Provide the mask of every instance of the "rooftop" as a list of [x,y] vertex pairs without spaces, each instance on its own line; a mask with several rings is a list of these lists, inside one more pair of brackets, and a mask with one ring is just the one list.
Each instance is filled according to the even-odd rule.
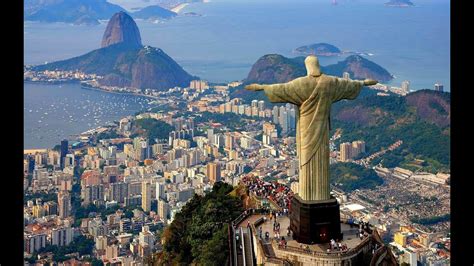
[[340,209],[347,209],[352,212],[352,211],[356,211],[365,209],[365,207],[359,204],[355,203],[351,204],[348,204],[340,207],[342,208]]

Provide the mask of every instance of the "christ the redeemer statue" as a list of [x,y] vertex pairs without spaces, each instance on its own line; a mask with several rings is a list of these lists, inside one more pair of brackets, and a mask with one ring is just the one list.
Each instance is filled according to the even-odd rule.
[[244,88],[248,90],[258,91],[263,90],[271,102],[278,103],[290,103],[298,106],[296,139],[299,162],[299,189],[298,194],[300,198],[306,201],[330,200],[329,171],[329,116],[331,104],[343,99],[355,99],[364,85],[376,85],[377,81],[369,79],[363,81],[349,80],[326,75],[321,73],[317,56],[308,56],[305,60],[305,64],[308,76],[297,78],[287,83],[269,85],[251,84]]

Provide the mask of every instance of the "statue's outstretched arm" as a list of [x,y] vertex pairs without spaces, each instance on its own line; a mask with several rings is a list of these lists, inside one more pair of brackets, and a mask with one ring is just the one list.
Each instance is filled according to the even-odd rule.
[[359,94],[363,86],[368,86],[377,84],[377,80],[367,79],[363,81],[361,80],[350,80],[339,78],[334,78],[332,86],[334,87],[333,94],[333,102],[335,102],[344,99],[355,99]]
[[270,85],[252,84],[245,87],[245,89],[250,90],[257,91],[264,90],[266,95],[270,102],[279,103],[289,103],[297,105],[300,105],[304,100],[300,93],[297,89],[299,86],[298,80],[295,80],[285,83],[272,84]]
[[368,86],[375,85],[379,82],[376,80],[370,79],[366,79],[362,82],[364,82],[364,86]]
[[259,91],[264,90],[265,86],[265,85],[258,84],[254,83],[255,84],[251,84],[246,86],[245,87],[246,90]]
[[268,84],[259,84],[255,83],[245,86],[246,91],[247,90],[258,91],[269,89],[281,91],[286,90],[291,90],[292,86],[292,82],[291,81],[286,83]]

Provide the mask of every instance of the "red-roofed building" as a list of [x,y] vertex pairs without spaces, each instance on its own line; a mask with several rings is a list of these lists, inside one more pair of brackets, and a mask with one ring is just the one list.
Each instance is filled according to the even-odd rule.
[[101,184],[102,179],[100,173],[96,170],[85,170],[81,177],[81,185],[84,186],[98,185]]
[[58,264],[58,266],[88,266],[93,264],[90,262],[86,262],[80,261],[74,258],[68,260]]
[[211,127],[218,128],[222,127],[222,124],[220,123],[209,123]]

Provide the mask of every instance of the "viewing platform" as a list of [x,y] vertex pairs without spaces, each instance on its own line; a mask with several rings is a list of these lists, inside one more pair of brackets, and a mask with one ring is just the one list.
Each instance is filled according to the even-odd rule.
[[[238,251],[241,245],[237,243],[235,251],[239,252],[247,257],[239,260],[234,260],[234,262],[247,261],[253,261],[253,264],[246,263],[245,265],[361,265],[394,265],[391,256],[387,256],[389,251],[382,242],[376,230],[366,229],[361,237],[359,230],[359,226],[346,220],[341,220],[341,230],[343,234],[343,239],[334,240],[340,248],[331,249],[331,243],[307,245],[299,243],[291,237],[291,231],[288,235],[288,229],[291,221],[287,215],[283,215],[276,217],[264,212],[263,210],[255,210],[251,209],[241,215],[234,221],[233,232],[234,237],[242,231],[246,233],[246,245],[241,248],[245,251]],[[279,226],[279,237],[273,229],[275,221]],[[251,241],[247,239],[251,235]],[[237,263],[236,265],[244,265],[244,264]],[[253,260],[250,260],[250,255]]]

